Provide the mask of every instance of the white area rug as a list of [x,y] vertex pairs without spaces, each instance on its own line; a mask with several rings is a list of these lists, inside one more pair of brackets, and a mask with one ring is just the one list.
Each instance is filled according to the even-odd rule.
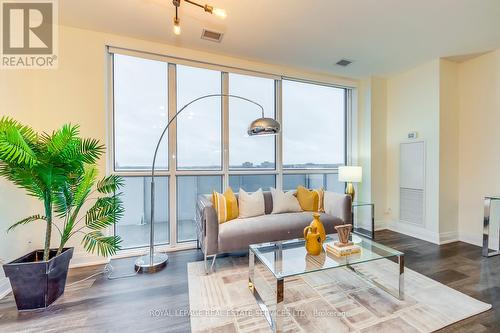
[[[431,332],[490,309],[491,305],[479,301],[409,269],[405,269],[405,301],[400,301],[362,279],[348,269],[340,268],[323,272],[313,273],[299,277],[285,279],[285,307],[288,313],[283,321],[285,332],[358,332],[362,333],[373,332],[389,333],[412,332]],[[209,275],[205,275],[203,262],[188,263],[189,300],[190,304],[192,333],[230,333],[271,332],[267,322],[248,287],[248,258],[227,258],[217,259],[217,271]],[[386,285],[396,287],[398,265],[385,259],[356,266],[357,269]],[[270,284],[274,281],[265,268],[261,265],[256,265],[257,287],[263,298],[271,300],[275,297]]]

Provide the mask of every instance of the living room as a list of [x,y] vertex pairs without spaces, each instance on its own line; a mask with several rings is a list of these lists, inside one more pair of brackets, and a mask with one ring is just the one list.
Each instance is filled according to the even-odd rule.
[[496,126],[500,121],[500,2],[495,0],[367,1],[215,0],[208,2],[180,0],[43,0],[31,1],[3,0],[2,6],[2,58],[0,69],[0,259],[0,332],[99,332],[104,331],[183,332],[500,332],[499,272],[500,188]]

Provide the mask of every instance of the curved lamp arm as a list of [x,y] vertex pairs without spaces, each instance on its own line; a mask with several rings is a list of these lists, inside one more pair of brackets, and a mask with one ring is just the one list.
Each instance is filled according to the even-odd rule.
[[244,97],[236,95],[228,94],[208,94],[210,95],[205,95],[194,99],[186,104],[170,119],[168,123],[162,132],[155,149],[152,166],[152,171],[151,176],[154,177],[156,159],[160,144],[166,132],[171,124],[177,117],[183,111],[192,104],[200,100],[213,97],[231,97],[247,101],[257,106],[261,109],[262,117],[264,119],[264,109],[262,105],[254,101]]
[[150,221],[151,219],[150,232],[150,240],[149,263],[152,268],[155,265],[154,260],[154,212],[155,190],[155,185],[154,181],[155,173],[155,167],[156,159],[160,144],[166,132],[171,124],[177,117],[183,111],[192,104],[200,100],[213,97],[230,97],[235,98],[249,102],[257,106],[261,109],[262,117],[264,119],[264,109],[262,105],[256,102],[244,97],[236,95],[228,94],[209,94],[194,99],[183,106],[169,121],[166,126],[162,132],[160,137],[157,143],[154,154],[153,159],[151,171],[151,214]]

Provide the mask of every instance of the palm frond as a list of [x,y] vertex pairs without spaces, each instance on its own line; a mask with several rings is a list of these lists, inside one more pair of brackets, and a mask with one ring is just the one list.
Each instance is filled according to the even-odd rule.
[[5,116],[3,116],[0,120],[0,132],[4,131],[8,128],[16,128],[20,133],[28,144],[35,144],[38,140],[38,134],[30,127],[22,124],[12,118]]
[[124,211],[123,205],[121,199],[117,196],[112,196],[110,197],[105,197],[99,198],[95,203],[87,212],[85,218],[85,225],[90,229],[95,230],[99,230],[104,229],[114,224],[123,217]]
[[66,124],[59,129],[55,131],[50,135],[45,134],[43,137],[43,140],[46,145],[48,152],[54,155],[61,154],[67,147],[71,142],[78,138],[79,132],[79,126],[77,125]]
[[18,128],[14,127],[5,127],[0,133],[0,160],[3,160],[8,163],[19,164],[25,164],[31,166],[37,162],[37,158],[35,154],[31,148],[28,144]]
[[105,148],[103,144],[102,146],[97,139],[89,139],[87,138],[80,141],[80,153],[82,157],[82,160],[84,163],[91,164],[95,163],[104,152]]
[[95,182],[97,175],[97,171],[96,167],[92,166],[93,167],[87,167],[79,180],[78,184],[75,190],[74,197],[74,202],[76,206],[81,206],[87,198]]
[[93,232],[86,233],[82,240],[82,244],[86,250],[91,253],[97,252],[98,255],[105,256],[110,256],[116,254],[117,251],[121,249],[120,244],[122,240],[119,236],[105,236],[99,231],[91,231]]
[[97,184],[96,188],[99,193],[108,194],[114,193],[115,192],[124,185],[124,180],[122,177],[115,175],[110,175],[100,180]]
[[54,210],[56,214],[59,218],[66,216],[70,211],[73,204],[73,194],[70,187],[69,183],[65,183],[54,193],[53,200],[54,206]]
[[23,219],[10,226],[7,231],[8,232],[12,230],[17,227],[17,226],[26,224],[39,220],[45,220],[46,222],[46,217],[38,214],[37,215],[33,215]]

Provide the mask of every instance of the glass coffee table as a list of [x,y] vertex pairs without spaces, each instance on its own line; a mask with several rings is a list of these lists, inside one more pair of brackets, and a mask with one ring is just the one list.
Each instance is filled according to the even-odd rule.
[[[351,235],[352,241],[361,247],[361,252],[350,256],[338,257],[324,253],[319,256],[308,256],[313,260],[305,260],[307,256],[304,239],[299,239],[250,245],[249,256],[249,288],[255,297],[269,324],[274,332],[280,332],[283,324],[285,283],[286,278],[339,268],[348,268],[374,285],[400,300],[404,300],[404,253],[398,251],[359,235]],[[395,273],[398,278],[398,290],[383,285],[360,272],[353,266],[381,259],[394,259],[398,264],[398,269]],[[270,293],[272,300],[272,305],[267,305],[269,298],[266,294],[266,301],[259,292],[260,288],[256,283],[255,269],[256,259],[264,265],[266,273],[270,276],[272,289]],[[337,234],[328,235],[323,247],[338,240]]]

